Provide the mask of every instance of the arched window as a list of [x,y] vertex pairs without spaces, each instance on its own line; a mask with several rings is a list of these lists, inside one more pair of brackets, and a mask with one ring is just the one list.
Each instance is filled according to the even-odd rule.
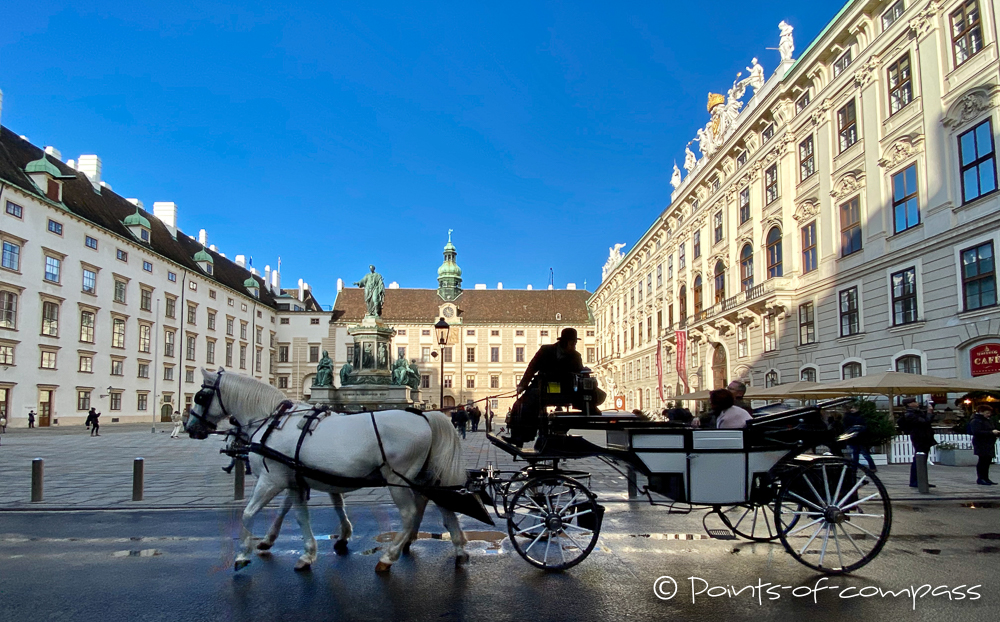
[[740,255],[741,291],[747,291],[753,288],[754,283],[753,276],[753,253],[751,245],[747,244],[743,248]]
[[715,267],[714,276],[715,299],[715,303],[719,304],[723,302],[725,298],[725,267],[722,261],[718,261]]
[[702,311],[703,305],[703,287],[701,275],[700,275],[695,278],[693,287],[694,307],[694,314],[697,316]]
[[684,324],[686,320],[687,315],[686,298],[686,286],[681,286],[679,291],[678,298],[679,319],[682,324]]
[[811,367],[803,369],[800,374],[800,380],[810,382],[816,382],[817,376],[816,369]]
[[767,258],[767,278],[783,277],[781,232],[778,227],[773,227],[769,232],[767,238],[766,254]]
[[861,377],[862,373],[862,367],[860,363],[856,362],[850,362],[842,365],[842,379],[849,379]]
[[915,355],[900,356],[896,361],[896,371],[901,373],[918,374],[922,373],[920,357]]
[[765,375],[765,388],[776,386],[778,383],[778,373],[774,370],[769,370]]

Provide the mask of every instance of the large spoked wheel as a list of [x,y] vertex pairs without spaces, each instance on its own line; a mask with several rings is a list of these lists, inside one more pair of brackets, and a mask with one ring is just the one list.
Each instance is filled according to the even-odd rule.
[[[776,502],[778,482],[770,481],[754,490],[749,502],[728,507],[720,511],[719,515],[725,525],[739,537],[756,542],[771,542],[778,539],[779,535],[775,517],[777,509]],[[786,527],[791,527],[797,522],[798,516],[790,515]]]
[[602,522],[604,508],[596,502],[596,497],[584,486],[574,479],[561,475],[546,475],[529,480],[515,494],[510,502],[507,522],[510,539],[516,551],[529,563],[544,570],[564,570],[577,564],[587,557],[596,545]]
[[869,469],[843,460],[818,460],[789,475],[784,481],[778,496],[775,518],[782,543],[791,555],[806,566],[828,574],[841,574],[853,571],[867,564],[880,552],[889,536],[892,521],[890,500],[882,483]]

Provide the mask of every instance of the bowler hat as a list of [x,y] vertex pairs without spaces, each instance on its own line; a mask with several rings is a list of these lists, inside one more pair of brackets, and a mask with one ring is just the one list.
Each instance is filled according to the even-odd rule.
[[564,328],[561,333],[558,341],[565,342],[578,342],[578,335],[576,329],[572,328]]

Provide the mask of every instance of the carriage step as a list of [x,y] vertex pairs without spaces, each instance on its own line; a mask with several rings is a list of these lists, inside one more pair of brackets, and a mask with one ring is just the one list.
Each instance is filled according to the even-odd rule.
[[735,535],[728,530],[724,529],[708,529],[707,532],[709,536],[713,539],[726,540],[733,540],[737,539]]

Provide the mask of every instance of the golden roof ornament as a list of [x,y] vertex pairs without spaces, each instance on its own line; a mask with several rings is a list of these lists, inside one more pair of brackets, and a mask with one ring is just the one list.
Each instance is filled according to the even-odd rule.
[[708,97],[707,111],[711,112],[715,106],[725,104],[725,96],[721,94],[713,93],[709,92]]

